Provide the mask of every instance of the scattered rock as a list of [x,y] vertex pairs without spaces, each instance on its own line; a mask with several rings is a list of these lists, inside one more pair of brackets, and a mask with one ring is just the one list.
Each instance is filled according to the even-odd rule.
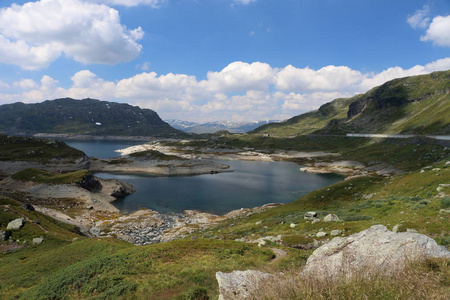
[[18,218],[20,219],[16,219],[8,223],[7,228],[7,230],[18,230],[24,226],[24,224],[25,218]]
[[317,212],[312,212],[312,211],[310,212],[306,212],[304,215],[304,219],[306,220],[313,221],[317,216]]
[[392,232],[397,233],[398,233],[401,226],[401,224],[397,224],[393,227]]
[[342,230],[332,230],[330,233],[331,236],[336,236],[342,233]]
[[244,271],[235,271],[228,273],[216,272],[216,278],[218,282],[220,295],[219,296],[219,300],[230,300],[249,299],[252,293],[260,288],[264,281],[269,279],[274,275],[253,270],[248,270]]
[[316,218],[310,223],[313,224],[314,224],[321,221],[321,219],[320,218]]
[[290,227],[293,228],[297,227],[297,225],[293,223],[292,224],[291,222]]
[[21,206],[23,210],[24,209],[30,211],[35,211],[35,209],[32,205],[28,204],[24,204]]
[[44,240],[44,238],[42,237],[38,237],[40,238],[33,238],[32,243],[34,244],[32,245],[37,245],[43,242]]
[[11,232],[9,231],[1,231],[0,229],[0,241],[7,241],[11,235]]
[[323,237],[328,235],[328,234],[322,231],[319,231],[316,235],[316,237]]
[[313,253],[308,259],[302,275],[307,276],[314,276],[330,278],[337,278],[340,276],[351,276],[356,274],[365,275],[369,275],[380,272],[387,274],[402,270],[406,263],[414,260],[435,257],[450,258],[450,252],[444,247],[439,245],[432,239],[422,234],[406,232],[400,233],[394,233],[390,231],[383,225],[374,225],[371,228],[344,238],[338,237],[318,248]]
[[262,223],[262,221],[258,221],[254,224],[257,225],[263,224]]
[[335,222],[339,220],[338,216],[334,214],[328,214],[328,215],[324,217],[323,221],[326,222]]

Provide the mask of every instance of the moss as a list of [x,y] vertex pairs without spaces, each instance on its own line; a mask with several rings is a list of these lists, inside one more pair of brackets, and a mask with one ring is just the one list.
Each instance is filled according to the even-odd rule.
[[91,176],[88,170],[81,170],[73,172],[62,174],[54,174],[44,170],[31,168],[27,168],[12,175],[13,179],[24,181],[30,181],[38,183],[55,184],[66,184],[81,183],[86,176]]

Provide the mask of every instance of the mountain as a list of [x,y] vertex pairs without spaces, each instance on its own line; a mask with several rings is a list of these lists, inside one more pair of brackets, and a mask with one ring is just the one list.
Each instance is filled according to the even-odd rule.
[[184,136],[184,133],[173,128],[162,120],[154,110],[140,108],[127,104],[103,101],[91,99],[76,100],[69,98],[50,100],[41,103],[31,104],[19,103],[0,105],[0,132],[11,134],[59,133],[70,134],[99,135],[134,136]]
[[425,75],[413,76],[392,80],[363,94],[344,99],[338,99],[323,105],[317,110],[296,116],[282,123],[270,124],[255,129],[252,133],[265,133],[283,136],[298,134],[316,134],[377,133],[404,134],[423,134],[446,135],[450,134],[450,69],[449,71],[437,72]]
[[271,123],[278,122],[273,120],[252,122],[239,122],[223,121],[219,121],[203,123],[198,123],[186,121],[174,120],[164,120],[169,124],[176,129],[181,130],[188,133],[194,133],[198,134],[205,133],[213,133],[225,130],[234,133],[245,133],[255,129],[262,125]]

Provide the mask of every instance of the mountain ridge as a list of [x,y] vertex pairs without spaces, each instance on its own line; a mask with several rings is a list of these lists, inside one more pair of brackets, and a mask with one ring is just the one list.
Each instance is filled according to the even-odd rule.
[[39,133],[62,134],[106,135],[125,136],[149,136],[162,137],[183,136],[184,133],[173,128],[161,119],[155,111],[148,109],[142,109],[138,107],[123,103],[103,101],[89,98],[78,100],[70,98],[61,98],[53,100],[47,100],[39,103],[27,104],[21,102],[0,105],[0,131],[9,134],[34,134]]
[[350,98],[339,98],[323,105],[317,110],[298,115],[284,122],[276,124],[269,124],[256,129],[250,133],[265,133],[283,136],[291,135],[318,134],[372,133],[377,134],[422,134],[445,135],[450,134],[450,70],[421,75],[407,77],[391,80],[362,94],[356,95]]

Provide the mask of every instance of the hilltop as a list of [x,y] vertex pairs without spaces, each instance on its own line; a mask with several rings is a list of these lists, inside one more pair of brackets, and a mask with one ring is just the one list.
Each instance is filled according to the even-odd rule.
[[450,71],[444,71],[424,75],[401,78],[390,81],[363,94],[348,98],[340,98],[321,106],[318,110],[299,115],[281,123],[264,125],[256,129],[251,133],[267,133],[281,136],[311,134],[381,133],[392,134],[419,134],[446,135],[450,133]]
[[148,109],[143,109],[123,103],[110,102],[91,99],[76,100],[69,98],[64,98],[53,100],[48,100],[41,103],[31,104],[19,103],[0,105],[0,132],[11,134],[34,134],[38,133],[57,134],[76,134],[100,136],[145,136],[164,137],[183,136],[184,133],[173,128],[161,119],[155,111]]

